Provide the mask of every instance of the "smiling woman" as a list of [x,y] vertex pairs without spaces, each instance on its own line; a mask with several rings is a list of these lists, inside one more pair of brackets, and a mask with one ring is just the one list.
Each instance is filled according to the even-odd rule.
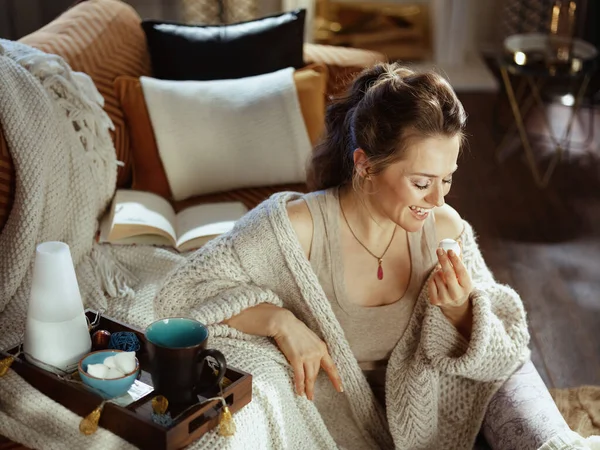
[[[271,430],[294,430],[268,438],[290,448],[438,448],[471,449],[484,420],[493,431],[501,427],[489,424],[487,406],[503,386],[529,357],[527,324],[521,299],[514,290],[496,283],[482,258],[472,229],[445,200],[457,168],[466,119],[464,109],[446,80],[435,73],[415,73],[396,64],[381,64],[362,71],[347,93],[329,106],[326,117],[326,133],[315,150],[308,171],[309,194],[283,193],[274,195],[239,221],[235,229],[203,247],[168,279],[154,304],[158,313],[167,317],[183,310],[212,327],[231,357],[243,370],[247,361],[256,389],[265,389],[269,402],[261,413]],[[543,412],[558,419],[535,428],[535,439],[510,444],[519,449],[537,448],[553,436],[564,422],[555,407]],[[443,239],[458,240],[462,254],[437,248]],[[272,340],[247,339],[247,335],[268,337]],[[293,394],[315,400],[312,406]]]

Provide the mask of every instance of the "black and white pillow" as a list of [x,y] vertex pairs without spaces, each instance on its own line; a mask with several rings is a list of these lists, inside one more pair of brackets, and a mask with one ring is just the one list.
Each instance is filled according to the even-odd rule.
[[225,25],[192,25],[166,21],[144,20],[142,26],[146,36],[155,78],[174,80],[202,80],[233,79],[269,73],[288,67],[300,68],[304,66],[303,54],[305,10],[300,9],[251,21]]

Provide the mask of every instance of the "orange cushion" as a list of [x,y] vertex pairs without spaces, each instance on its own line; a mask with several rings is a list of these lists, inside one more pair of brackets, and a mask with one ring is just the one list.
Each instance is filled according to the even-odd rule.
[[165,198],[171,198],[171,193],[167,178],[160,157],[151,122],[145,101],[142,86],[139,78],[127,77],[118,77],[115,81],[114,86],[121,104],[129,130],[131,148],[133,159],[133,168],[132,189],[153,192]]
[[20,42],[50,53],[63,57],[73,70],[84,72],[91,77],[105,101],[104,109],[115,125],[115,130],[112,134],[117,158],[126,164],[118,170],[117,186],[122,187],[129,185],[131,174],[131,162],[129,135],[126,129],[123,114],[113,87],[114,79],[121,74],[137,77],[151,74],[150,61],[140,17],[132,7],[119,0],[84,1],[68,10],[58,18],[39,30],[21,39]]
[[[142,86],[139,78],[123,76],[115,80],[115,90],[122,106],[129,129],[133,159],[133,189],[149,191],[170,199],[172,196],[168,181],[160,156],[154,134],[150,117],[145,102]],[[325,91],[327,83],[327,70],[325,66],[314,64],[294,72],[294,79],[301,110],[310,140],[313,145],[317,142],[324,130],[325,102]]]

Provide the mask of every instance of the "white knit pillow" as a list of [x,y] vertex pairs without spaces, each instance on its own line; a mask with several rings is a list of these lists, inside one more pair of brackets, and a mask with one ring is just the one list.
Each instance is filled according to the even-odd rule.
[[175,201],[198,195],[239,188],[305,182],[307,160],[311,146],[302,115],[293,77],[294,70],[289,68],[268,74],[232,80],[200,81],[173,81],[142,77],[141,81],[160,156]]

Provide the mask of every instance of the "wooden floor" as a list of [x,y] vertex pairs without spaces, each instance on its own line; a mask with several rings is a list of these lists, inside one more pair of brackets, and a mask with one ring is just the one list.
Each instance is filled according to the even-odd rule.
[[[496,99],[503,99],[502,95],[469,94],[460,97],[469,116],[469,149],[462,155],[452,190],[447,200],[476,230],[484,257],[498,280],[511,286],[521,295],[527,311],[532,339],[532,358],[548,387],[570,387],[585,384],[600,384],[600,163],[599,144],[592,142],[588,149],[575,145],[558,167],[547,189],[536,188],[517,139],[503,149],[499,164],[493,156],[496,145],[492,124],[495,119]],[[566,124],[568,112],[565,107],[553,107],[549,113],[556,131]],[[589,135],[586,126],[588,115],[585,111],[576,123],[574,141],[580,143]],[[539,164],[547,162],[552,148],[542,144],[538,148]],[[529,123],[533,130],[542,131],[540,120],[534,117]]]
[[[498,96],[489,94],[469,94],[460,96],[469,115],[468,135],[469,147],[461,157],[453,188],[447,200],[475,228],[486,261],[499,281],[510,285],[520,294],[527,310],[532,338],[533,360],[548,387],[568,387],[586,384],[600,384],[600,158],[595,144],[590,151],[574,151],[560,164],[549,188],[541,190],[535,186],[517,141],[513,147],[502,154],[501,165],[494,158],[495,143],[493,130],[495,103]],[[564,109],[552,110],[556,124],[564,123]],[[10,444],[3,444],[0,437],[0,450],[10,448]],[[549,155],[540,151],[541,160]]]

